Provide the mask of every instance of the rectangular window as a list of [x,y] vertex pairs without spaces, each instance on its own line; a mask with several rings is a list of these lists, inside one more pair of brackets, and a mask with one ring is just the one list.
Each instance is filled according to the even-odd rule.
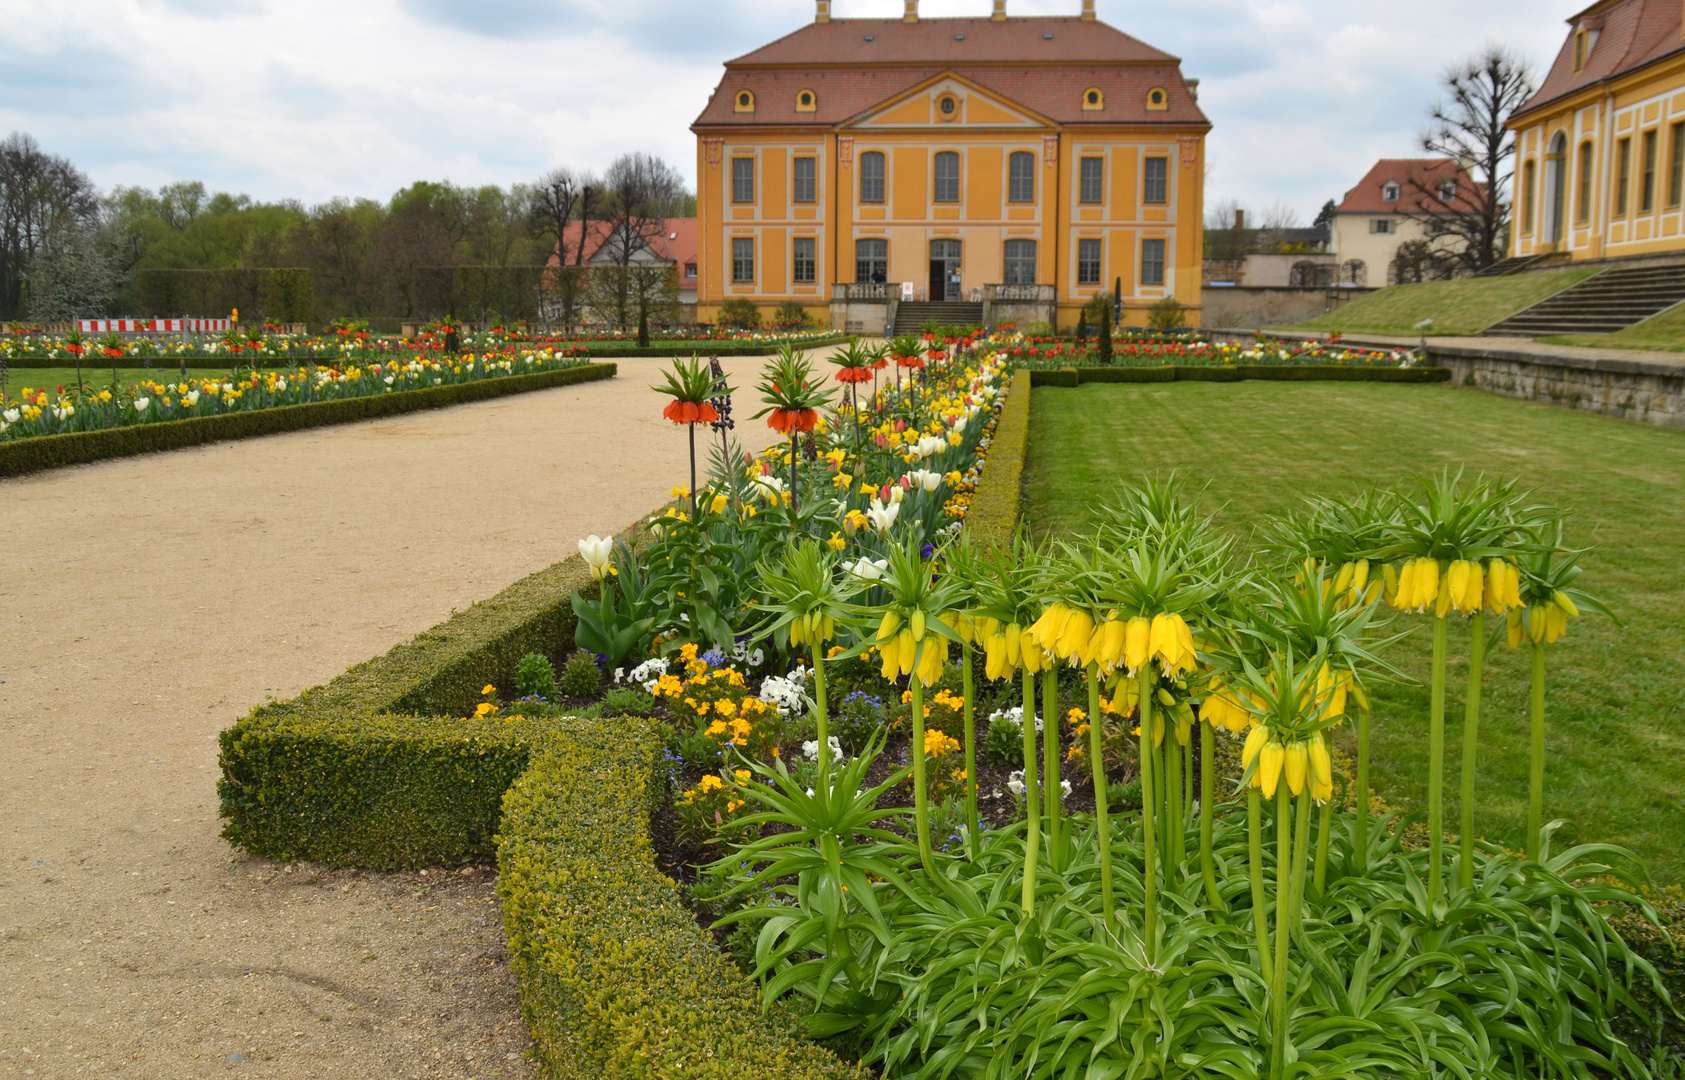
[[885,199],[885,156],[882,152],[872,151],[861,154],[860,159],[860,202],[865,203],[883,203]]
[[1587,223],[1590,217],[1594,166],[1593,158],[1594,152],[1592,143],[1588,141],[1581,144],[1579,152],[1578,165],[1579,170],[1576,201],[1576,221],[1582,224]]
[[1659,132],[1652,130],[1643,134],[1643,149],[1644,159],[1641,192],[1641,212],[1652,212],[1655,208]]
[[1574,73],[1578,73],[1584,68],[1586,59],[1586,33],[1583,29],[1575,33]]
[[940,152],[935,155],[934,170],[934,201],[940,203],[956,203],[960,201],[960,158],[957,152]]
[[1391,219],[1387,218],[1377,218],[1371,220],[1371,233],[1375,235],[1387,235],[1393,233],[1393,223]]
[[1015,203],[1027,203],[1035,201],[1035,154],[1025,151],[1011,153],[1009,160],[1009,190],[1008,201]]
[[1141,284],[1161,286],[1165,283],[1165,261],[1166,241],[1162,239],[1143,239],[1142,248]]
[[1520,204],[1521,230],[1524,235],[1532,233],[1534,217],[1534,197],[1536,173],[1536,163],[1530,159],[1524,164]]
[[697,265],[693,263],[687,263],[684,269],[684,277],[688,280],[694,280],[698,277]]
[[734,284],[752,284],[755,279],[754,239],[747,237],[734,237],[732,241],[732,279]]
[[1080,159],[1080,181],[1079,202],[1087,204],[1098,204],[1104,202],[1104,159],[1099,157],[1085,157]]
[[1678,208],[1685,199],[1685,122],[1672,124],[1671,133],[1669,197],[1668,204],[1670,208]]
[[812,157],[795,157],[794,161],[793,176],[793,202],[798,203],[816,203],[816,159]]
[[1144,162],[1143,189],[1143,201],[1147,204],[1167,204],[1168,159],[1163,157],[1147,157]]
[[803,284],[811,284],[816,282],[816,237],[796,237],[793,241],[793,282]]
[[1077,283],[1081,285],[1099,285],[1102,280],[1102,240],[1097,239],[1078,239],[1078,260]]
[[753,203],[755,199],[755,163],[753,158],[740,157],[732,159],[732,203]]
[[856,242],[856,268],[855,279],[856,283],[881,283],[887,281],[887,267],[888,241],[881,239],[863,239]]
[[1027,285],[1036,283],[1036,242],[1032,240],[1007,240],[1004,246],[1004,268],[1003,283],[1013,285]]
[[1631,179],[1631,138],[1622,138],[1617,145],[1617,181],[1615,194],[1615,216],[1623,217],[1627,214]]

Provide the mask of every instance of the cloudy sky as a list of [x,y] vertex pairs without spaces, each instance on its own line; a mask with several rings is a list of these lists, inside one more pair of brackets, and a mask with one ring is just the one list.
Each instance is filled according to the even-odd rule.
[[[530,179],[556,163],[598,168],[625,150],[652,150],[694,175],[695,141],[687,129],[719,77],[721,64],[812,19],[813,0],[0,0],[0,133],[22,129],[87,170],[102,187],[201,179],[213,188],[312,203],[339,196],[384,198],[417,178],[506,185]],[[1542,70],[1562,43],[1565,18],[1590,0],[1099,0],[1100,18],[1181,57],[1213,122],[1208,200],[1237,199],[1257,209],[1279,201],[1306,218],[1357,181],[1376,158],[1417,153],[1415,137],[1444,66],[1492,41],[1507,44]],[[838,17],[899,15],[902,0],[835,0]],[[926,15],[986,15],[990,0],[923,0]],[[1013,14],[1074,14],[1081,0],[1009,0]]]

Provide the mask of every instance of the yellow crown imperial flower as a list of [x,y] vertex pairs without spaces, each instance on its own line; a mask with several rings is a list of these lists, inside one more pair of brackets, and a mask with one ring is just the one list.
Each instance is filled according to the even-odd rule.
[[1282,775],[1286,749],[1278,742],[1266,741],[1258,752],[1258,770],[1254,781],[1260,788],[1266,799],[1273,799]]
[[1308,752],[1311,775],[1311,796],[1319,803],[1324,803],[1330,800],[1333,794],[1332,765],[1326,741],[1319,737],[1314,737],[1310,740]]
[[1296,796],[1304,791],[1309,765],[1309,756],[1306,744],[1302,741],[1296,741],[1285,748],[1284,771],[1290,793]]
[[1151,644],[1151,622],[1143,617],[1134,617],[1127,622],[1124,655],[1124,666],[1130,676],[1136,675],[1142,667],[1150,661],[1152,655]]

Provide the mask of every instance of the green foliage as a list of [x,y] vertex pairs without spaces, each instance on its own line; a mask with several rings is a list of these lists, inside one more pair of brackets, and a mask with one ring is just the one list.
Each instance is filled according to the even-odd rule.
[[780,1080],[865,1080],[867,1073],[806,1040],[796,1019],[777,1005],[761,1016],[761,996],[702,930],[654,862],[647,822],[664,793],[655,764],[661,743],[652,724],[632,723],[609,730],[587,725],[569,727],[535,756],[534,766],[508,791],[498,850],[499,888],[523,1010],[545,1070],[556,1076],[588,1075],[620,1080],[658,1076],[679,1078],[762,1077]]
[[1158,330],[1167,330],[1179,328],[1185,325],[1186,308],[1175,297],[1166,295],[1148,309],[1148,325]]
[[733,298],[725,301],[720,307],[717,318],[718,326],[735,328],[753,328],[760,325],[761,317],[759,308],[752,301],[742,298]]
[[528,654],[522,658],[516,672],[516,687],[521,697],[538,697],[553,702],[556,698],[558,689],[555,669],[547,657],[537,652]]
[[781,326],[793,326],[802,327],[808,325],[809,321],[805,306],[799,301],[793,300],[785,300],[779,304],[775,311],[772,322]]
[[602,674],[594,657],[590,652],[578,650],[569,658],[562,673],[559,686],[568,697],[578,699],[594,697],[600,691]]
[[829,733],[837,737],[839,743],[849,754],[859,754],[878,734],[886,721],[887,707],[883,697],[863,690],[855,690],[830,703],[832,714]]
[[1023,732],[1021,723],[1002,716],[990,722],[982,744],[982,752],[986,761],[998,768],[1008,768],[1023,761]]
[[1109,782],[1107,786],[1109,807],[1115,810],[1123,812],[1137,811],[1141,809],[1143,801],[1141,779],[1137,776],[1127,783]]
[[602,716],[648,716],[655,707],[656,702],[654,697],[639,687],[613,687],[605,693],[602,703]]
[[15,476],[46,469],[113,458],[351,422],[483,400],[528,391],[611,378],[617,373],[615,364],[594,364],[551,371],[362,397],[83,432],[44,436],[0,444],[0,477]]

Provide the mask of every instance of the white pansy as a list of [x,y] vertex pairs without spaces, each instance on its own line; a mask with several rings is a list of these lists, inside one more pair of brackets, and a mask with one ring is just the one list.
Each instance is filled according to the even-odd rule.
[[1024,770],[1014,770],[1009,776],[1007,787],[1015,797],[1022,799],[1025,794],[1026,786],[1024,782]]
[[[843,762],[845,758],[837,736],[829,736],[827,740],[830,759],[834,762]],[[810,761],[818,761],[819,744],[817,740],[808,740],[803,742],[803,756]]]

